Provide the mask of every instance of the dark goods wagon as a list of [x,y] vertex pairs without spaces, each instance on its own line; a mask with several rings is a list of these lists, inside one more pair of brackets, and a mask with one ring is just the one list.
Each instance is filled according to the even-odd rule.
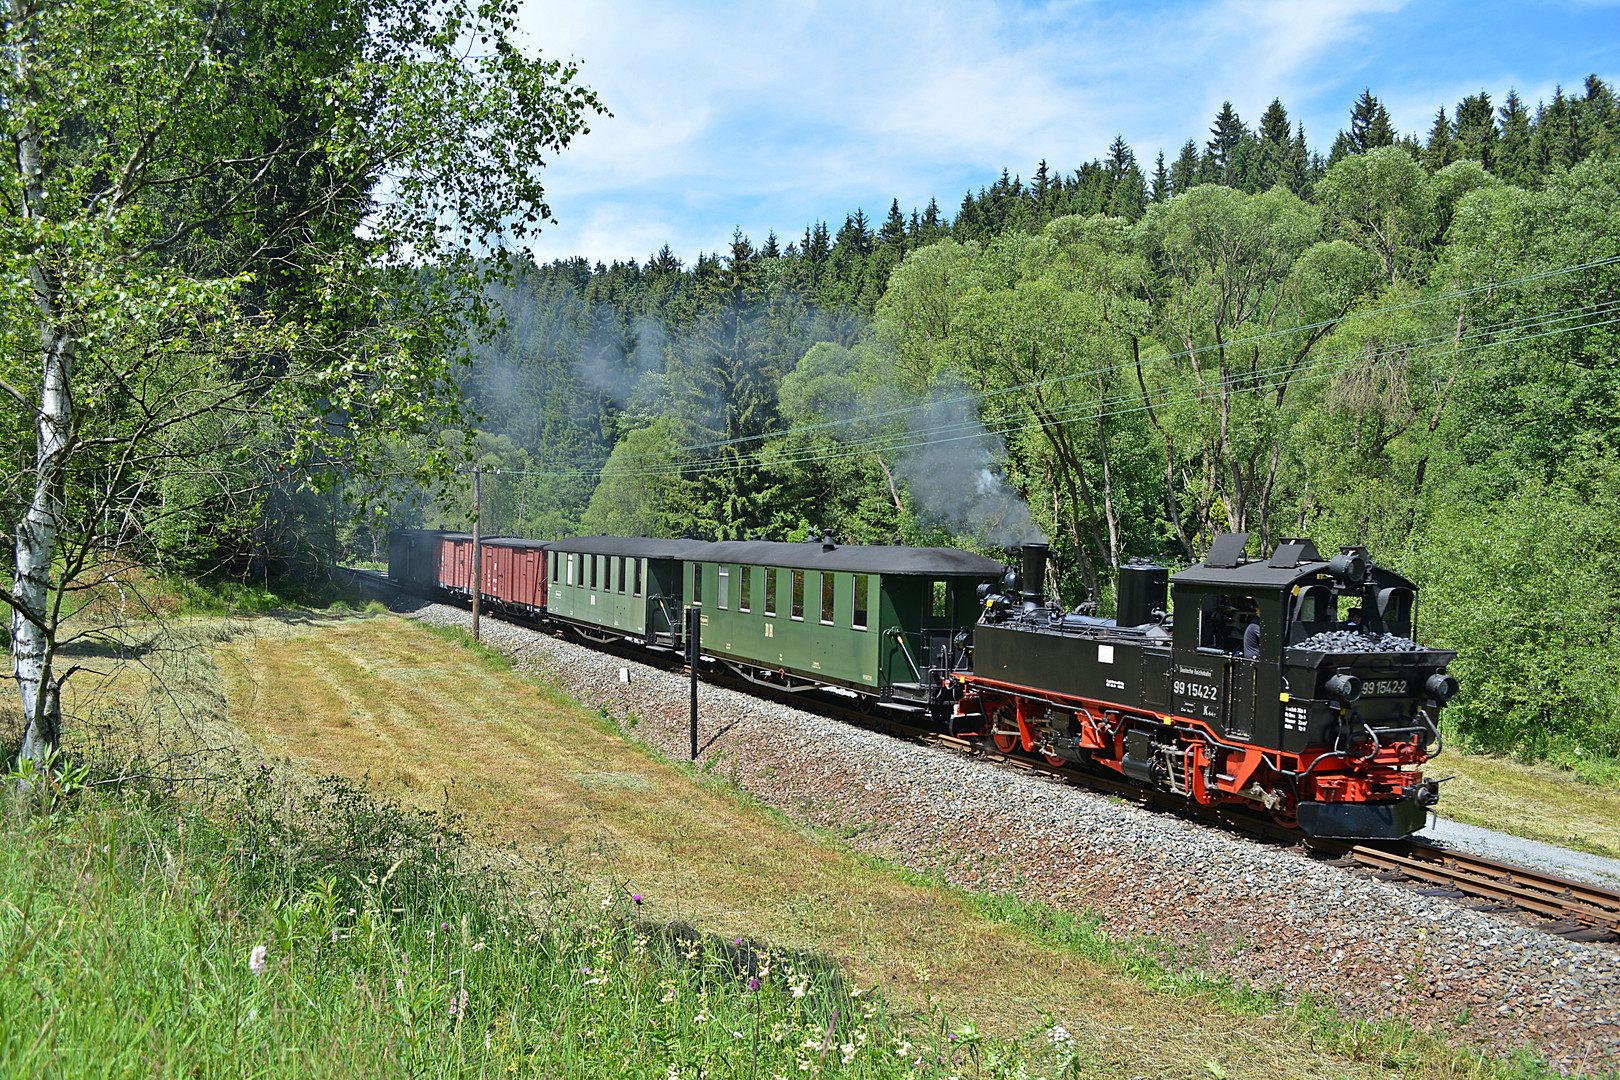
[[965,655],[978,612],[977,587],[999,576],[1000,564],[959,549],[840,545],[824,538],[805,542],[725,541],[698,547],[686,553],[688,604],[701,610],[702,650],[751,682],[792,690],[835,686],[860,694],[862,702],[890,701],[935,710],[952,702],[950,672]]
[[438,530],[398,529],[389,533],[389,578],[416,592],[429,594],[437,589],[441,558],[440,552],[442,539],[447,534]]
[[1021,749],[1050,759],[1103,765],[1146,785],[1207,805],[1240,804],[1263,809],[1280,821],[1321,837],[1398,838],[1421,827],[1438,791],[1420,768],[1439,749],[1438,712],[1458,691],[1446,668],[1456,653],[1422,647],[1412,640],[1416,587],[1354,547],[1325,560],[1310,540],[1283,541],[1267,560],[1245,559],[1247,533],[1219,536],[1205,560],[1172,576],[1162,567],[1138,564],[1119,568],[1119,613],[1113,620],[1059,610],[1038,592],[1045,549],[1028,548],[1019,581],[1032,585],[987,596],[970,671],[957,673],[966,692],[953,723],[959,732],[988,735],[1004,752]]

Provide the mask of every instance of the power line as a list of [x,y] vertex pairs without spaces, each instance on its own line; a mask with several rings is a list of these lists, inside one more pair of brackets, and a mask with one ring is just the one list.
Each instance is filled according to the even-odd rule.
[[[1223,391],[1239,393],[1273,392],[1282,387],[1322,381],[1361,363],[1454,342],[1456,355],[1465,355],[1481,349],[1610,325],[1620,318],[1592,321],[1592,317],[1620,311],[1620,300],[1539,314],[1477,327],[1460,337],[1452,331],[1390,344],[1371,354],[1359,349],[1308,365],[1308,373],[1278,378],[1298,365],[1293,361],[1282,361],[1268,368],[1233,373],[1173,398],[1102,409],[1107,400],[1074,402],[1051,410],[1046,420],[989,426],[976,416],[934,425],[930,431],[889,432],[838,444],[837,449],[785,455],[757,451],[732,459],[712,457],[696,461],[676,461],[635,469],[614,469],[615,477],[698,475],[754,468],[762,464],[813,464],[877,453],[997,437],[1038,429],[1048,422],[1062,423],[1082,418],[1098,421],[1210,399]],[[601,475],[601,466],[587,469],[488,470],[493,473],[567,479]],[[1585,315],[1585,321],[1536,333],[1522,333],[1503,338],[1492,337],[1508,329],[1551,324]],[[910,412],[979,400],[975,398],[951,398],[895,412]],[[826,426],[817,424],[769,436],[778,439]],[[686,451],[686,447],[632,458],[674,457]]]
[[[1337,318],[1255,334],[1224,343],[1207,345],[1148,357],[1144,362],[1152,363],[1188,359],[1223,348],[1233,351],[1270,340],[1312,332],[1357,320],[1406,311],[1491,291],[1519,286],[1578,272],[1620,264],[1620,254],[1441,294],[1404,303],[1348,313]],[[959,396],[795,427],[791,432],[803,433],[893,417],[914,415],[946,404],[984,404],[991,399],[1122,371],[1135,367],[1135,359],[1109,366],[1011,385],[984,394]],[[689,454],[778,438],[789,432],[768,432],[682,446],[671,450],[619,455],[620,462],[672,454]],[[609,461],[608,456],[559,460],[559,470],[548,475],[593,475]],[[585,465],[584,469],[572,470],[568,467]]]

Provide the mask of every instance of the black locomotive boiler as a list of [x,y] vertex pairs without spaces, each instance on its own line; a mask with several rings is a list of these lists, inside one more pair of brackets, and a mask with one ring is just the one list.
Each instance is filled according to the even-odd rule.
[[1438,713],[1459,689],[1445,669],[1457,654],[1413,642],[1414,583],[1375,562],[1358,546],[1324,559],[1310,539],[1284,540],[1267,559],[1246,559],[1247,533],[1218,536],[1204,561],[1174,574],[1159,566],[1136,563],[1119,568],[1116,618],[1062,611],[1040,594],[1047,550],[1038,544],[1024,547],[1022,572],[1010,568],[999,588],[986,590],[980,624],[974,630],[971,668],[954,673],[962,695],[952,724],[957,733],[989,736],[1005,753],[1021,749],[1051,760],[1096,764],[1202,805],[1247,804],[1313,836],[1399,839],[1422,827],[1438,788],[1420,769],[1439,749]]

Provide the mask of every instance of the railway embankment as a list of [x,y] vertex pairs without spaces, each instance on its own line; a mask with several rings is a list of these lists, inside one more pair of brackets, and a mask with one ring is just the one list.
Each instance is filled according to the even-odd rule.
[[[1153,940],[1181,965],[1293,998],[1330,998],[1349,1017],[1398,1019],[1454,1042],[1500,1055],[1529,1050],[1570,1074],[1620,1069],[1620,947],[1559,939],[1519,915],[1317,861],[1295,848],[1270,845],[955,753],[922,746],[707,684],[700,689],[700,767],[717,771],[793,820],[841,832],[853,847],[963,886],[1099,914],[1107,934]],[[682,675],[572,644],[548,634],[486,619],[484,642],[616,719],[672,758],[687,754],[687,681]],[[442,626],[466,626],[470,616],[459,608],[411,603],[411,617]]]

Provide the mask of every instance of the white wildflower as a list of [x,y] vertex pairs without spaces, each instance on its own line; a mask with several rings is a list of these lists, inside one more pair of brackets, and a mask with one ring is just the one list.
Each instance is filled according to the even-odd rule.
[[248,961],[250,972],[256,976],[263,976],[267,970],[267,958],[268,948],[264,945],[257,945],[252,950]]
[[1055,1025],[1048,1031],[1048,1037],[1051,1043],[1055,1046],[1064,1046],[1073,1042],[1073,1038],[1071,1034],[1067,1029],[1060,1025]]

